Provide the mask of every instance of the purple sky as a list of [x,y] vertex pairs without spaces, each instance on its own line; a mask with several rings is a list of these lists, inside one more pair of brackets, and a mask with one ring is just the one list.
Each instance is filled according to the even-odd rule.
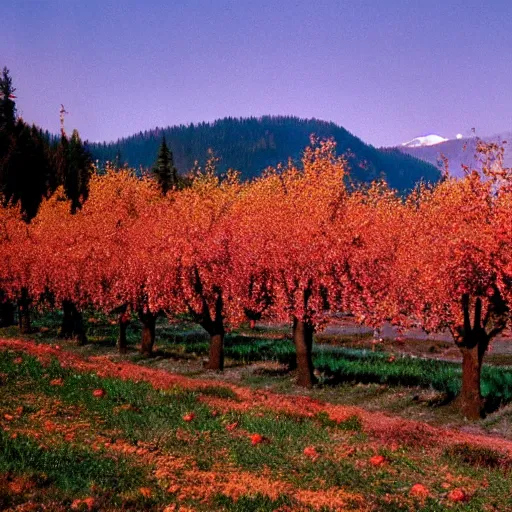
[[373,145],[394,145],[431,132],[452,138],[458,133],[469,135],[473,126],[481,136],[512,130],[512,0],[352,0],[267,1],[251,0],[175,0],[120,1],[95,0],[2,0],[0,28],[0,66],[8,65],[17,88],[18,111],[27,120],[57,133],[59,128],[59,107],[62,102],[70,113],[66,120],[67,129],[78,128],[83,138],[95,141],[111,140],[149,128],[235,116],[286,114],[332,120]]

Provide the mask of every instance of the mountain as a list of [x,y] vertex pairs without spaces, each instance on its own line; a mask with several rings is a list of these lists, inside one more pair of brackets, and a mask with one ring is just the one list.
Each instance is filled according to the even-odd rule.
[[303,150],[309,143],[309,138],[312,133],[320,137],[334,137],[338,146],[338,154],[346,154],[351,168],[351,176],[358,180],[369,181],[384,175],[391,186],[403,191],[410,189],[420,180],[437,181],[440,177],[439,171],[431,165],[401,152],[397,148],[378,149],[365,143],[342,127],[330,122],[286,116],[266,116],[257,118],[226,118],[213,122],[158,128],[133,135],[111,143],[91,143],[87,145],[94,158],[101,162],[114,161],[120,156],[120,161],[134,168],[149,168],[154,164],[163,134],[173,154],[176,166],[183,174],[192,168],[196,159],[201,165],[206,161],[210,147],[219,159],[219,171],[223,172],[230,168],[239,170],[244,178],[251,178],[259,175],[261,171],[280,162],[287,162],[289,157],[299,159]]
[[[417,158],[441,168],[442,164],[442,157],[446,157],[448,160],[450,174],[459,177],[463,175],[462,165],[466,165],[470,167],[479,167],[478,160],[475,156],[476,155],[477,137],[472,138],[452,139],[431,146],[411,147],[402,145],[397,148],[404,153]],[[512,132],[506,132],[500,134],[488,137],[482,137],[483,141],[503,143],[503,141],[509,141],[505,146],[504,165],[507,167],[512,167]]]
[[402,146],[407,147],[419,147],[430,146],[438,144],[444,142],[448,140],[438,135],[431,134],[431,135],[417,137],[408,142],[402,144]]

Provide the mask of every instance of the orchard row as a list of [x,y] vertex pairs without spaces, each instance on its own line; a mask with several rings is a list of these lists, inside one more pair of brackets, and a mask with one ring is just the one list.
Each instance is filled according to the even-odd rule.
[[315,142],[305,150],[301,165],[278,166],[252,182],[240,182],[235,171],[220,179],[209,166],[197,175],[189,188],[162,193],[152,179],[141,179],[126,170],[91,177],[89,198],[78,212],[70,215],[70,204],[59,191],[44,201],[32,222],[26,225],[15,205],[0,210],[0,287],[5,298],[19,303],[21,319],[27,321],[30,306],[45,296],[64,309],[71,331],[77,327],[80,310],[89,305],[106,312],[119,311],[122,330],[130,311],[137,312],[144,326],[141,351],[150,354],[154,340],[157,314],[189,314],[211,335],[210,368],[222,370],[224,326],[265,317],[292,323],[297,356],[299,385],[310,386],[314,381],[311,352],[314,331],[320,329],[333,312],[352,312],[361,323],[377,326],[387,321],[400,326],[420,326],[429,331],[449,330],[463,357],[463,382],[460,400],[465,414],[474,418],[481,412],[480,375],[482,360],[491,340],[506,328],[512,299],[512,173],[501,166],[499,148],[481,147],[485,160],[482,171],[469,170],[462,180],[447,178],[434,186],[421,186],[404,199],[381,182],[360,188],[350,183],[345,160],[336,155],[333,141]]

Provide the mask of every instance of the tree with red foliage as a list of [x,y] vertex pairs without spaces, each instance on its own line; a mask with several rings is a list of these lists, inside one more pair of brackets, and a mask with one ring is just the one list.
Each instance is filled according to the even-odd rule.
[[34,278],[35,266],[35,251],[36,245],[30,227],[26,222],[20,206],[8,205],[0,208],[0,289],[2,290],[3,300],[10,300],[18,303],[20,332],[25,333],[31,332],[30,311],[32,300],[29,289]]
[[252,309],[266,308],[272,317],[280,321],[292,321],[293,335],[297,358],[298,384],[310,388],[315,380],[313,373],[312,354],[313,333],[325,320],[330,294],[325,254],[330,250],[328,233],[330,224],[342,213],[347,194],[345,185],[346,163],[343,158],[335,156],[335,145],[333,141],[314,142],[304,151],[301,169],[291,162],[287,166],[267,170],[265,176],[255,182],[239,207],[233,220],[239,240],[232,245],[244,248],[236,255],[233,270],[236,274],[243,305]]
[[404,325],[418,324],[428,331],[449,330],[462,355],[462,386],[458,401],[465,416],[474,420],[482,415],[484,406],[480,386],[482,362],[491,340],[504,330],[510,319],[511,292],[512,286],[510,259],[512,248],[510,199],[512,178],[512,170],[503,168],[499,152],[493,147],[479,145],[484,159],[481,171],[466,169],[466,176],[461,179],[448,178],[434,187],[424,187],[409,199],[410,217],[394,230],[402,233],[402,243],[394,265],[390,266],[392,276],[392,289],[390,295],[394,300],[394,314],[401,314],[396,320]]
[[225,318],[231,315],[230,275],[232,271],[230,231],[227,227],[230,218],[230,210],[238,197],[240,186],[237,173],[229,173],[222,181],[215,173],[214,160],[210,159],[204,172],[199,172],[192,183],[191,187],[168,194],[169,201],[165,214],[159,217],[159,223],[155,227],[162,245],[157,251],[158,261],[151,276],[152,282],[150,288],[156,294],[158,289],[164,289],[166,294],[162,308],[171,310],[173,314],[180,313],[190,314],[198,324],[202,326],[210,336],[210,354],[207,368],[222,371],[224,363],[224,350]]
[[[150,313],[145,289],[145,271],[150,255],[143,243],[138,247],[133,246],[134,240],[139,240],[138,231],[145,231],[139,220],[143,210],[150,209],[152,202],[158,201],[159,195],[156,185],[149,179],[141,180],[128,171],[109,172],[103,176],[94,175],[90,183],[89,200],[73,215],[68,214],[69,204],[63,200],[59,191],[42,205],[39,215],[33,220],[33,230],[38,240],[37,248],[40,280],[33,283],[34,294],[49,290],[58,302],[69,302],[79,309],[91,305],[107,313],[117,308],[124,309],[129,305],[135,310],[140,310],[143,321],[151,314],[151,320],[144,322],[141,352],[150,354],[154,339],[154,323],[155,313]],[[121,336],[120,349],[125,350],[125,339]],[[147,249],[151,251],[150,241],[146,239]]]

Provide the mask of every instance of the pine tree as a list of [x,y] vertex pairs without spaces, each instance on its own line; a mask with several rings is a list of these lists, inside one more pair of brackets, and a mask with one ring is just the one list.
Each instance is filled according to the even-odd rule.
[[157,161],[153,169],[153,172],[157,180],[163,194],[166,195],[168,191],[179,186],[178,175],[176,167],[174,165],[173,153],[169,149],[166,142],[165,136],[164,134],[159,151]]
[[122,160],[122,156],[121,151],[119,145],[116,152],[116,155],[114,161],[114,167],[117,169],[122,169],[123,165]]
[[6,135],[0,157],[0,191],[4,205],[10,203],[14,204],[19,203],[26,220],[30,221],[36,214],[42,199],[49,194],[54,172],[49,144],[36,126],[30,127],[20,119],[19,119],[10,133]]
[[16,108],[15,103],[13,100],[15,89],[12,84],[12,79],[6,66],[4,67],[0,76],[0,131],[5,129],[10,130],[14,128],[16,117]]
[[62,184],[66,195],[71,201],[71,212],[74,213],[79,209],[88,196],[89,181],[92,173],[92,164],[91,157],[81,141],[78,131],[74,130],[70,139],[68,140],[67,135],[62,130],[61,139],[54,153],[54,165],[56,170],[58,182]]

